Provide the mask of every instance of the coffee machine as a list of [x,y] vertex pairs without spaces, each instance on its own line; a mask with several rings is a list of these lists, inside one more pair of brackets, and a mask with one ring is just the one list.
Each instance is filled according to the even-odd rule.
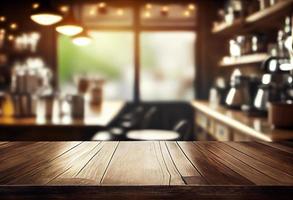
[[263,114],[267,114],[268,109],[269,105],[269,102],[273,102],[284,101],[290,93],[286,94],[291,88],[290,84],[292,77],[289,72],[291,66],[290,62],[288,58],[275,57],[271,57],[262,63],[262,69],[266,72],[262,76],[261,83],[258,88],[254,101],[253,105],[259,112]]
[[248,106],[250,107],[252,106],[254,97],[256,93],[257,86],[259,83],[259,79],[255,76],[244,76],[239,69],[235,69],[232,74],[231,77],[230,84],[230,88],[227,94],[225,101],[226,106],[233,109],[240,109],[244,106]]

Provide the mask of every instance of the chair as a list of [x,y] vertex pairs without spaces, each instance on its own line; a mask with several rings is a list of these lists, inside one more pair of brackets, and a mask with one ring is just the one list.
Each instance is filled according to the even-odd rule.
[[142,120],[140,128],[143,129],[147,129],[151,127],[152,121],[158,110],[157,108],[153,106],[153,107],[150,108],[144,116]]
[[176,124],[173,129],[174,131],[180,134],[181,141],[182,140],[187,140],[189,136],[191,130],[191,126],[188,120],[184,119],[183,120],[179,120]]

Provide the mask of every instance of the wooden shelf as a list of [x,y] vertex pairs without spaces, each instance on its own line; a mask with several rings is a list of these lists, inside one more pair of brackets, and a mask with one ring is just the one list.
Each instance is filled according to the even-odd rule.
[[279,2],[274,5],[250,15],[243,19],[237,19],[231,24],[226,23],[224,22],[219,24],[212,29],[212,33],[216,34],[227,35],[232,35],[244,33],[257,29],[264,28],[277,28],[280,24],[279,18],[285,16],[293,9],[293,0],[284,0]]
[[242,19],[237,19],[231,24],[224,22],[220,23],[217,25],[213,27],[212,32],[212,33],[217,34],[227,34],[236,32],[236,31],[240,29],[242,25],[244,20]]
[[246,55],[239,57],[225,57],[219,62],[219,66],[222,67],[227,67],[232,66],[243,65],[259,63],[263,62],[263,61],[269,57],[270,56],[266,53],[260,53],[256,54]]

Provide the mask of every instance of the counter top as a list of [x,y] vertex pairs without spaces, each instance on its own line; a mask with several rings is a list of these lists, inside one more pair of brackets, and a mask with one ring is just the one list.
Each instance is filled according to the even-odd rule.
[[293,196],[293,144],[288,142],[279,143],[237,142],[166,142],[162,141],[132,142],[97,142],[0,142],[0,192],[1,200],[10,197],[22,199],[65,197],[72,199],[122,199],[177,199],[181,198],[190,199],[194,198],[199,199],[288,199]]
[[6,127],[11,126],[15,127],[20,126],[68,126],[72,127],[93,126],[107,126],[117,115],[122,109],[126,102],[118,101],[106,101],[102,103],[100,108],[89,107],[89,106],[85,108],[85,115],[84,119],[74,119],[69,116],[57,117],[52,117],[52,120],[47,120],[45,117],[27,118],[1,117],[0,118],[0,127]]
[[279,129],[274,129],[268,122],[267,118],[253,117],[248,116],[243,113],[244,112],[228,109],[222,106],[212,105],[207,102],[209,101],[193,101],[192,104],[197,110],[215,119],[220,122],[229,126],[238,131],[260,140],[271,142],[274,141],[289,140],[293,140],[293,130]]

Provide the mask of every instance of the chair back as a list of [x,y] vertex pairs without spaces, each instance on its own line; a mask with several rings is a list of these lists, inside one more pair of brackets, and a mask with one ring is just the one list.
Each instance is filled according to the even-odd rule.
[[185,140],[184,139],[189,136],[191,130],[191,126],[188,120],[184,119],[180,120],[175,124],[175,125],[173,129],[176,132],[180,134],[180,136],[181,140]]
[[150,127],[152,120],[157,112],[157,108],[153,106],[153,107],[150,108],[145,114],[142,120],[141,127],[141,129],[148,129]]

